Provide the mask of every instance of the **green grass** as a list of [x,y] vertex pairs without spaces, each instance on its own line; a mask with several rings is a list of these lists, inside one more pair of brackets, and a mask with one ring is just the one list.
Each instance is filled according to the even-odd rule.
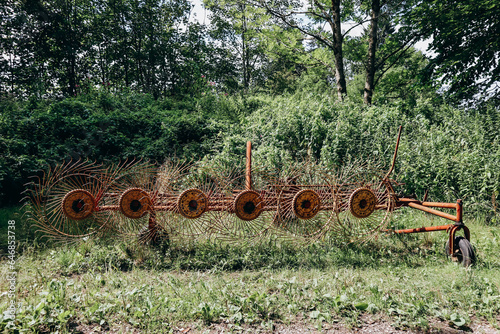
[[[287,326],[299,322],[321,329],[339,323],[349,328],[363,325],[366,315],[389,322],[396,328],[428,329],[437,321],[453,327],[466,328],[480,321],[498,329],[500,309],[500,247],[498,226],[486,225],[483,219],[468,219],[466,223],[471,230],[471,238],[479,261],[474,267],[467,269],[449,261],[444,254],[445,232],[396,236],[381,236],[378,240],[362,245],[338,245],[334,238],[305,247],[281,247],[271,244],[252,246],[224,246],[206,243],[173,244],[169,247],[147,248],[123,242],[93,241],[71,246],[44,245],[39,240],[35,243],[23,241],[19,247],[17,293],[20,308],[14,321],[0,315],[0,326],[5,332],[15,328],[29,332],[76,332],[82,326],[119,331],[126,327],[145,332],[168,332],[185,325],[202,331],[214,323],[235,331],[246,329],[269,331],[277,325]],[[445,224],[444,220],[405,210],[393,214],[393,225],[409,227]],[[7,308],[7,298],[1,298],[0,314]],[[8,269],[3,259],[0,276],[5,277]],[[6,279],[1,279],[1,291],[7,291]],[[2,219],[7,215],[2,211]]]

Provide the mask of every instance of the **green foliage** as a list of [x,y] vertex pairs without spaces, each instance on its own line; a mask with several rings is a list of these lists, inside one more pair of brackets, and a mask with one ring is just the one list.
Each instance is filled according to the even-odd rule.
[[238,127],[234,126],[229,130],[217,148],[215,159],[238,161],[244,156],[245,141],[249,140],[253,142],[255,161],[273,167],[280,168],[296,160],[312,159],[339,167],[353,160],[377,162],[389,166],[391,161],[399,125],[404,127],[395,173],[398,180],[405,185],[398,190],[409,195],[414,193],[421,198],[428,189],[430,197],[435,200],[454,201],[458,198],[464,199],[467,206],[471,207],[476,204],[484,205],[491,202],[492,196],[498,201],[500,182],[500,169],[498,111],[492,108],[481,110],[463,110],[436,103],[433,99],[418,99],[414,107],[406,103],[367,107],[355,102],[338,103],[328,94],[318,94],[306,91],[279,97],[260,95],[261,107],[243,119]]
[[[20,305],[15,321],[6,317],[7,298],[0,300],[0,329],[10,331],[15,329],[37,332],[65,332],[78,325],[101,330],[111,330],[124,324],[129,328],[151,332],[166,332],[186,325],[200,329],[219,324],[233,328],[268,329],[276,325],[300,322],[325,329],[335,326],[356,327],[363,325],[365,315],[372,314],[375,319],[387,319],[398,329],[431,330],[436,323],[457,328],[488,323],[493,327],[500,308],[499,278],[496,273],[500,263],[496,255],[500,250],[496,228],[485,225],[483,220],[469,218],[467,222],[479,261],[473,269],[466,269],[450,261],[444,254],[445,233],[382,236],[376,241],[361,245],[339,245],[335,236],[305,247],[281,246],[272,243],[253,246],[231,245],[217,245],[200,241],[190,244],[173,242],[169,249],[141,247],[129,242],[89,241],[76,245],[45,245],[40,249],[27,248],[18,259],[18,301]],[[404,210],[396,212],[392,223],[396,226],[414,227],[428,224],[430,218],[422,213]],[[6,281],[1,281],[0,286],[5,292]],[[2,275],[8,266],[1,266]]]
[[483,1],[476,2],[434,1],[422,1],[416,6],[410,9],[404,18],[419,29],[424,37],[433,37],[429,49],[436,53],[427,68],[428,80],[437,85],[443,85],[449,94],[459,102],[465,99],[477,102],[498,100],[500,91],[498,87],[498,78],[500,74],[500,66],[499,62],[500,42],[497,37],[500,33],[500,7],[496,1]]
[[[471,98],[475,104],[489,103],[497,106],[498,48],[498,6],[492,1],[481,1],[478,5],[448,1],[382,1],[337,1],[319,0],[313,3],[283,0],[214,1],[203,0],[211,24],[194,22],[190,0],[164,1],[158,0],[138,1],[26,0],[3,0],[4,5],[0,7],[0,30],[4,32],[0,38],[0,94],[14,96],[22,100],[31,97],[38,99],[72,97],[99,89],[116,93],[125,89],[149,94],[155,99],[169,96],[200,97],[207,89],[207,80],[220,91],[231,93],[265,92],[279,94],[313,86],[321,91],[334,92],[334,86],[338,84],[340,101],[347,92],[347,84],[355,87],[349,91],[350,100],[355,100],[366,91],[366,104],[372,104],[371,92],[376,93],[375,104],[401,98],[414,107],[417,95],[447,91],[460,101]],[[438,55],[428,62],[424,56],[416,57],[412,47],[417,40],[433,36],[430,49]],[[378,27],[372,34],[369,27],[376,22]],[[361,34],[351,34],[357,27],[363,30]]]
[[337,168],[355,160],[380,163],[386,166],[390,164],[399,125],[404,129],[395,172],[397,180],[406,184],[398,191],[421,196],[428,190],[431,199],[453,201],[461,197],[469,208],[475,205],[488,208],[493,214],[490,218],[496,221],[500,190],[499,112],[493,107],[462,110],[447,106],[431,95],[412,95],[412,101],[401,99],[396,103],[368,107],[352,100],[338,104],[328,91],[322,93],[303,88],[295,93],[276,96],[257,94],[250,96],[229,96],[211,89],[196,99],[155,99],[149,95],[125,91],[113,94],[103,90],[50,103],[33,100],[23,103],[3,99],[3,111],[0,115],[0,141],[6,149],[0,155],[0,187],[5,204],[17,200],[28,178],[47,166],[70,159],[86,158],[113,162],[133,158],[145,158],[162,163],[168,157],[192,159],[220,160],[242,166],[245,154],[246,141],[253,141],[255,163],[281,168],[294,161],[312,159]]
[[201,75],[205,75],[225,86],[234,85],[234,78],[226,78],[234,69],[226,49],[215,46],[207,41],[207,27],[189,21],[191,6],[189,0],[167,1],[154,0],[142,2],[127,0],[117,2],[112,0],[102,1],[61,0],[41,1],[37,0],[19,1],[7,1],[8,5],[2,6],[1,30],[6,32],[0,37],[0,48],[6,56],[0,59],[0,92],[14,94],[19,97],[34,96],[39,98],[67,96],[72,97],[98,87],[111,91],[116,91],[125,88],[147,93],[155,98],[174,95],[197,95]]
[[[208,99],[213,99],[212,93],[200,100],[180,101],[167,99],[155,101],[148,95],[134,93],[112,94],[105,91],[101,91],[47,104],[43,103],[27,103],[20,105],[13,103],[0,114],[0,144],[6,148],[0,155],[0,195],[3,200],[3,205],[17,201],[28,178],[51,165],[71,159],[89,158],[95,160],[116,162],[127,159],[145,158],[162,163],[168,156],[189,159],[198,159],[210,151],[210,143],[220,130],[220,126],[212,120],[212,114],[217,114],[218,110],[204,110]],[[225,113],[231,113],[232,107],[228,106]]]
[[[264,10],[255,7],[248,4],[244,1],[220,0],[215,1],[211,0],[203,0],[205,8],[210,10],[211,29],[210,32],[211,37],[224,44],[224,49],[228,51],[228,56],[230,56],[233,66],[237,69],[239,80],[243,89],[247,90],[258,75],[258,67],[266,57],[263,51],[262,41],[259,37],[259,32],[267,23],[269,19],[265,14]],[[224,74],[226,77],[229,73]]]
[[379,105],[384,104],[408,104],[409,109],[417,107],[417,103],[424,98],[429,98],[438,99],[438,95],[426,86],[422,81],[421,75],[422,71],[428,63],[428,61],[421,52],[413,49],[408,51],[408,57],[403,57],[384,73],[380,78],[373,99],[374,103]]

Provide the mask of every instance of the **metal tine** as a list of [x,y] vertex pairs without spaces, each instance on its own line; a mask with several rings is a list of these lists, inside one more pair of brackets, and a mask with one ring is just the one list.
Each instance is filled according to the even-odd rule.
[[[146,160],[126,160],[115,165],[109,165],[106,169],[104,178],[105,178],[107,185],[100,198],[100,204],[110,209],[105,211],[110,215],[106,227],[107,233],[115,238],[122,238],[130,242],[131,241],[149,242],[149,231],[158,228],[154,219],[155,213],[154,208],[159,202],[156,180],[157,166]],[[137,190],[142,196],[137,199],[140,201],[146,200],[148,205],[144,207],[144,213],[139,218],[131,218],[124,215],[120,206],[123,197],[132,190]]]
[[[339,182],[336,195],[338,206],[337,212],[339,223],[335,230],[336,234],[344,237],[345,241],[350,242],[358,242],[362,243],[378,237],[380,231],[384,229],[388,222],[393,209],[392,200],[390,190],[383,181],[384,170],[375,164],[371,165],[365,162],[353,161],[339,170]],[[350,205],[353,194],[361,188],[368,189],[368,192],[373,194],[376,199],[376,203],[374,211],[366,217],[356,217],[352,212]]]
[[29,220],[34,227],[43,232],[46,237],[57,242],[76,242],[82,239],[98,233],[100,226],[98,215],[95,213],[85,219],[75,221],[68,218],[62,212],[62,203],[64,196],[68,193],[77,189],[81,189],[87,191],[94,196],[98,192],[99,184],[98,178],[102,170],[101,166],[88,160],[70,161],[57,165],[42,173],[42,177],[37,177],[38,182],[32,182],[31,187],[28,191],[27,201],[28,211],[31,216]]
[[[347,242],[364,241],[377,237],[377,232],[384,228],[394,207],[389,186],[380,187],[384,182],[380,167],[354,160],[335,170],[311,160],[289,164],[280,169],[259,165],[251,167],[252,183],[248,181],[240,165],[221,161],[184,162],[177,160],[169,160],[159,167],[149,161],[129,160],[105,167],[89,161],[77,160],[55,166],[31,183],[26,191],[33,224],[48,237],[55,240],[76,240],[93,236],[114,236],[149,244],[159,238],[178,239],[212,239],[225,243],[257,243],[274,237],[286,243],[305,244],[325,237],[329,234],[342,236]],[[85,202],[83,208],[87,209],[93,199],[92,214],[84,219],[69,219],[62,208],[63,199],[74,191],[79,191],[78,196],[87,196],[89,200]],[[351,202],[353,194],[362,188],[374,196],[378,209],[361,218],[353,215]],[[250,202],[257,205],[257,212],[248,219],[241,216],[235,203],[245,193],[252,193]],[[186,193],[202,200],[195,200],[195,207],[202,205],[203,210],[191,215],[179,206]],[[126,199],[137,201],[141,204],[138,215],[125,214],[132,209],[123,206]]]
[[[297,162],[290,165],[280,173],[280,178],[275,181],[275,193],[277,209],[273,218],[273,225],[275,234],[286,243],[290,243],[303,245],[314,241],[324,236],[328,230],[333,218],[333,200],[331,186],[331,182],[322,175],[317,173],[319,166],[315,161],[310,160],[305,162]],[[302,217],[304,209],[296,211],[298,209],[296,205],[300,199],[297,194],[306,192],[307,191],[311,197],[303,202],[312,205],[311,199],[317,199],[315,206],[311,212],[315,212],[312,217],[307,216]],[[328,210],[320,210],[324,205],[332,207]]]
[[206,213],[206,219],[210,228],[210,236],[217,240],[218,242],[230,244],[235,242],[249,244],[255,244],[261,239],[269,225],[268,211],[261,211],[263,203],[265,208],[268,194],[266,180],[265,176],[268,170],[262,166],[253,166],[251,171],[253,176],[253,182],[258,196],[262,199],[260,206],[255,208],[260,212],[256,219],[248,220],[242,220],[236,215],[235,208],[235,201],[240,194],[253,190],[247,189],[245,174],[241,166],[218,161],[210,164],[209,168],[214,179],[217,183],[217,192],[214,198],[212,210]]
[[[162,206],[166,209],[157,213],[158,221],[169,234],[171,239],[197,238],[205,236],[209,229],[208,222],[204,219],[207,212],[200,211],[201,216],[194,218],[189,218],[182,215],[178,203],[179,198],[184,191],[193,190],[200,192],[207,199],[201,205],[205,205],[205,210],[208,209],[208,205],[212,202],[217,191],[216,183],[201,162],[195,162],[183,163],[168,161],[160,167],[157,185],[162,197]],[[199,204],[195,201],[197,206]]]

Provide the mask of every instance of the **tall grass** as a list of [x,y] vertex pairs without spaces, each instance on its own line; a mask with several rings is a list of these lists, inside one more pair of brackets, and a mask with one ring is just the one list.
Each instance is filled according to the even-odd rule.
[[[351,160],[376,161],[389,166],[399,124],[404,128],[395,175],[397,180],[404,183],[397,191],[422,197],[427,189],[431,200],[452,201],[462,197],[465,203],[465,221],[471,230],[478,261],[473,269],[465,269],[449,261],[444,254],[445,233],[394,236],[380,235],[379,239],[362,245],[344,244],[332,234],[320,242],[303,247],[268,242],[253,246],[215,244],[208,242],[174,242],[156,247],[139,247],[135,244],[110,240],[93,240],[70,246],[47,243],[34,234],[15,208],[0,209],[0,231],[5,234],[8,219],[16,219],[16,238],[19,242],[17,295],[20,306],[15,320],[0,315],[0,328],[5,331],[18,330],[37,332],[68,332],[79,326],[91,327],[97,330],[123,330],[122,325],[149,332],[169,332],[184,323],[200,328],[216,323],[237,330],[246,328],[272,330],[275,325],[303,321],[320,329],[340,322],[349,327],[360,325],[363,316],[369,314],[387,318],[398,328],[429,329],[434,321],[443,321],[454,327],[464,329],[480,321],[498,327],[500,306],[498,207],[500,188],[500,131],[498,110],[461,110],[421,100],[413,110],[397,105],[368,107],[352,102],[339,103],[327,95],[301,91],[294,94],[277,97],[257,94],[250,99],[212,96],[189,106],[190,112],[204,118],[203,123],[187,122],[190,130],[209,127],[210,138],[190,148],[184,141],[179,147],[190,152],[195,147],[203,147],[207,160],[224,160],[237,164],[243,162],[246,140],[253,141],[255,163],[280,168],[296,160],[311,159],[339,169]],[[394,212],[391,223],[392,227],[414,227],[443,224],[440,218],[405,210]],[[164,110],[166,124],[177,124],[174,133],[183,135],[186,124],[177,122],[177,112]],[[151,111],[146,100],[143,105],[130,106],[130,121],[139,113],[144,120]],[[111,116],[121,119],[120,106],[111,101],[107,111],[98,113],[107,122]],[[79,107],[86,101],[67,101],[49,108],[54,112]],[[155,109],[181,109],[181,105],[169,106],[155,101]],[[166,147],[157,143],[159,157],[163,155]],[[0,313],[6,310],[7,300],[1,299]],[[33,162],[23,155],[20,159],[32,167]],[[1,274],[4,278],[8,269],[2,261]],[[40,117],[55,119],[59,116],[41,113]],[[6,292],[6,280],[1,280],[0,288]],[[105,140],[113,143],[117,139],[110,134]],[[1,237],[1,248],[6,248],[6,238]],[[76,119],[81,126],[86,119]],[[168,143],[171,136],[163,132]],[[141,145],[155,148],[145,141]]]
[[[362,245],[339,244],[334,236],[305,247],[264,244],[254,246],[213,244],[208,242],[172,243],[167,247],[142,247],[129,243],[110,240],[89,241],[76,245],[53,245],[40,249],[27,246],[17,262],[18,273],[17,292],[20,305],[16,320],[0,318],[0,328],[10,331],[13,327],[31,332],[69,332],[77,328],[92,328],[97,331],[134,329],[149,332],[169,332],[184,325],[201,330],[212,324],[235,330],[271,330],[277,326],[303,322],[318,329],[331,327],[338,323],[347,327],[361,326],[366,315],[388,320],[397,328],[430,329],[436,322],[464,330],[480,322],[498,327],[500,307],[500,278],[497,274],[500,268],[498,230],[481,220],[470,216],[466,222],[472,233],[472,241],[479,259],[475,267],[466,269],[450,261],[444,254],[445,232],[414,235],[380,235],[378,239]],[[394,227],[442,224],[442,219],[407,210],[395,212],[391,223]],[[6,309],[7,298],[0,301],[0,313]],[[5,275],[7,267],[1,266],[1,276]],[[6,282],[1,281],[0,288],[5,292]]]
[[398,190],[409,195],[414,193],[421,198],[428,189],[431,200],[454,201],[461,197],[469,207],[489,211],[492,217],[500,199],[500,114],[495,108],[479,110],[465,110],[453,108],[444,104],[435,105],[431,101],[421,100],[412,111],[400,105],[366,106],[352,102],[338,103],[332,96],[299,91],[295,94],[271,97],[266,95],[255,97],[261,101],[256,109],[246,117],[242,117],[239,126],[234,126],[225,133],[214,155],[214,159],[243,160],[246,140],[253,141],[255,162],[279,168],[295,160],[312,159],[339,167],[353,159],[381,162],[389,166],[395,146],[398,126],[404,126],[395,173],[396,178],[404,185]]

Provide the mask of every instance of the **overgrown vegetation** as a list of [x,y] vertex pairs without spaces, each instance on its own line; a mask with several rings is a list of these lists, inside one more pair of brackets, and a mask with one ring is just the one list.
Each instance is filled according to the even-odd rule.
[[[435,200],[461,198],[494,211],[500,194],[498,90],[496,76],[498,69],[498,42],[487,43],[499,28],[498,20],[476,19],[494,17],[499,7],[486,0],[475,6],[415,0],[405,2],[372,0],[364,2],[317,0],[301,9],[301,2],[254,0],[203,1],[209,20],[205,25],[192,19],[191,1],[105,1],[98,4],[91,1],[28,1],[6,0],[0,11],[2,32],[0,46],[4,55],[0,60],[0,145],[5,148],[0,154],[0,206],[17,204],[27,178],[60,161],[79,158],[113,162],[131,158],[145,158],[160,162],[171,157],[240,160],[245,140],[252,140],[261,161],[277,166],[292,159],[309,158],[340,166],[351,158],[389,161],[398,125],[404,125],[404,135],[398,167],[399,179],[406,184],[403,191],[421,196],[428,187]],[[435,36],[430,48],[437,53],[436,57],[426,56],[412,46],[424,36]],[[345,31],[360,25],[360,33],[354,36]],[[466,37],[474,41],[465,48],[458,47]],[[434,75],[445,76],[445,80],[437,80]]]
[[[200,242],[172,244],[168,247],[140,247],[129,242],[91,241],[69,246],[49,245],[38,239],[21,243],[19,250],[23,252],[17,263],[19,309],[14,322],[4,316],[0,318],[0,325],[3,330],[14,328],[35,332],[70,332],[87,328],[98,330],[142,330],[148,332],[171,332],[182,326],[201,329],[213,324],[238,331],[242,329],[269,330],[278,326],[302,322],[317,329],[344,326],[348,328],[360,326],[367,315],[390,322],[394,328],[428,329],[440,322],[463,330],[475,324],[486,322],[498,328],[500,307],[500,281],[497,273],[500,263],[496,255],[500,251],[497,228],[485,225],[483,219],[476,220],[469,217],[467,221],[479,260],[475,267],[467,269],[449,261],[444,254],[445,233],[420,235],[386,236],[364,245],[339,245],[333,237],[306,247],[282,246],[264,244],[252,247],[235,245],[227,246]],[[415,212],[396,212],[392,225],[409,227],[440,223],[439,219]],[[0,313],[6,310],[7,297],[0,304]],[[2,291],[6,290],[6,281],[1,281]],[[5,276],[7,266],[2,266],[2,276]]]
[[365,106],[356,102],[337,103],[330,95],[304,90],[276,97],[258,93],[250,97],[227,96],[213,92],[192,101],[168,99],[155,100],[147,95],[131,93],[111,94],[103,91],[51,103],[3,101],[4,111],[0,116],[1,144],[7,149],[0,157],[0,180],[3,203],[18,201],[27,178],[52,165],[71,159],[86,158],[103,162],[137,158],[145,158],[161,163],[167,158],[175,157],[183,159],[222,159],[235,163],[243,161],[246,140],[252,140],[254,147],[255,163],[278,167],[295,160],[312,159],[339,167],[350,160],[377,161],[389,166],[399,125],[403,125],[403,135],[396,168],[397,179],[405,184],[399,191],[421,197],[428,189],[431,199],[452,201],[461,197],[468,206],[478,205],[494,214],[496,204],[500,199],[500,116],[495,108],[462,110],[428,100],[419,100],[417,105],[411,108],[405,104],[399,105]]
[[[7,297],[0,300],[0,329],[6,332],[55,332],[116,331],[173,332],[180,326],[201,329],[220,325],[224,330],[270,331],[281,325],[302,324],[318,328],[357,327],[368,318],[392,323],[394,328],[428,330],[438,321],[463,330],[482,322],[499,329],[500,297],[499,259],[500,143],[499,85],[498,6],[490,0],[471,5],[445,1],[330,1],[204,0],[210,23],[193,21],[190,0],[164,1],[3,0],[0,15],[0,232],[7,237],[7,221],[16,220],[17,318],[7,317]],[[297,161],[311,160],[321,162],[327,172],[355,161],[390,165],[399,125],[404,129],[394,176],[401,184],[396,191],[421,198],[428,191],[430,201],[464,200],[466,223],[470,227],[478,261],[472,269],[461,268],[444,257],[444,234],[385,236],[364,245],[342,244],[334,235],[304,248],[268,242],[253,247],[188,240],[140,248],[134,241],[88,240],[76,245],[54,245],[34,232],[18,207],[26,181],[55,165],[73,159],[89,159],[105,164],[131,159],[146,159],[159,163],[172,158],[243,165],[246,141],[253,141],[253,164],[280,169]],[[397,227],[443,224],[439,219],[398,209],[391,223]],[[419,39],[434,37],[429,49],[437,55],[427,56],[413,47]],[[1,277],[6,277],[7,238],[0,237]],[[348,33],[354,26],[361,26],[361,34]],[[0,287],[7,292],[8,281],[1,280]]]

